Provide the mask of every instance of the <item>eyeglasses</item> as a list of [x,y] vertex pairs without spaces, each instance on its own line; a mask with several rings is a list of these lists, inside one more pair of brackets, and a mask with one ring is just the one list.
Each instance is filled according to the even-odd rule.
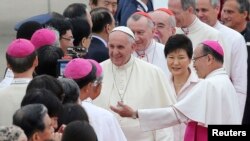
[[194,62],[203,57],[207,56],[209,54],[206,54],[198,57],[196,57],[192,59]]
[[75,41],[74,40],[74,38],[72,37],[68,38],[64,37],[61,37],[61,38],[71,42]]

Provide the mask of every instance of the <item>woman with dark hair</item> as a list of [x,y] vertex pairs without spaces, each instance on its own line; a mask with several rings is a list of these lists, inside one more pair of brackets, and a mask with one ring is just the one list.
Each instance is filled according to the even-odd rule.
[[[200,80],[197,75],[195,71],[191,68],[189,67],[192,61],[193,49],[191,40],[187,37],[184,35],[178,34],[170,37],[165,46],[164,53],[167,60],[167,64],[170,72],[171,72],[171,74],[169,78],[169,83],[175,94],[177,101],[179,101],[183,99],[190,91]],[[174,126],[175,139],[178,140],[183,140],[186,126],[183,122],[182,124]]]

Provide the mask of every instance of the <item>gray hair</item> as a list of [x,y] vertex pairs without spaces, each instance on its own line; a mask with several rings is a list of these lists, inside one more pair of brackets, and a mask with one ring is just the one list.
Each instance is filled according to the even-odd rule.
[[249,1],[247,0],[236,0],[236,2],[237,2],[239,7],[238,8],[239,12],[242,13],[246,11],[249,13]]
[[209,0],[209,1],[213,8],[218,7],[220,7],[220,0]]
[[[127,23],[128,26],[128,22],[130,19],[134,21],[137,21],[141,19],[141,17],[145,17],[143,15],[137,14],[133,14],[128,18]],[[154,28],[154,24],[153,21],[146,17],[147,19],[147,21],[148,27],[153,28]]]
[[176,21],[174,16],[170,15],[168,19],[168,24],[169,22],[170,27],[176,27]]
[[24,134],[24,132],[20,127],[13,125],[9,126],[0,126],[0,140],[3,141],[18,141],[19,137],[23,134]]
[[193,9],[195,13],[196,5],[196,0],[179,0],[181,1],[182,9],[184,10],[186,10],[191,6]]
[[29,139],[30,139],[32,135],[33,135],[35,131],[44,131],[45,127],[44,119],[47,113],[47,108],[42,104],[30,104],[25,106],[24,106],[17,110],[13,116],[13,124],[22,128]]

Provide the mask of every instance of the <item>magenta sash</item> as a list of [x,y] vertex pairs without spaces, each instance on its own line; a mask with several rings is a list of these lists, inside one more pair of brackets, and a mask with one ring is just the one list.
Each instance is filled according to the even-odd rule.
[[206,141],[208,140],[207,129],[208,128],[198,125],[198,122],[191,121],[193,122],[189,122],[187,125],[184,138],[184,141]]

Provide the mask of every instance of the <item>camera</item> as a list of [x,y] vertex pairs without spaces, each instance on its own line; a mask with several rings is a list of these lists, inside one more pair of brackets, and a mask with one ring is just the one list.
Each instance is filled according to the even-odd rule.
[[75,46],[73,47],[68,47],[67,50],[67,55],[72,57],[73,58],[83,58],[87,53],[87,49],[83,47],[79,46]]

